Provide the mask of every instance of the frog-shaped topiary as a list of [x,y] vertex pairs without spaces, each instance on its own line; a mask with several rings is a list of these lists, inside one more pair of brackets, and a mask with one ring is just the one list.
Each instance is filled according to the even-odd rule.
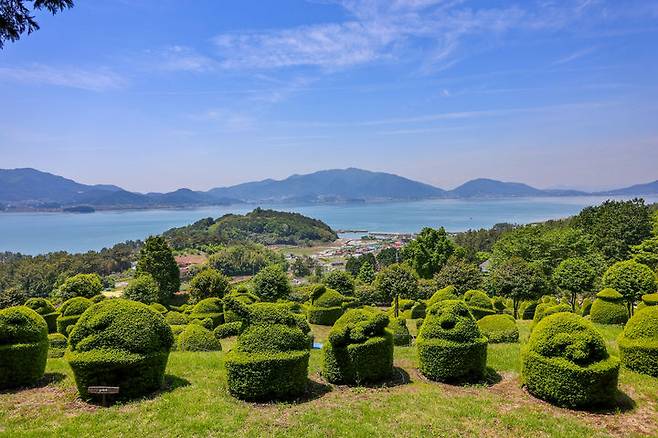
[[640,373],[658,377],[658,306],[652,304],[637,312],[627,323],[622,334],[619,336],[618,341],[622,364],[627,368]]

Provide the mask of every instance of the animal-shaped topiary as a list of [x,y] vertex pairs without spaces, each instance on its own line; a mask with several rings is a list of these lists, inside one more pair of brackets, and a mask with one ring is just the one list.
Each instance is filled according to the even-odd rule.
[[24,386],[33,384],[43,376],[46,365],[48,350],[48,328],[44,319],[35,311],[25,306],[18,306],[0,310],[0,389]]
[[49,358],[61,358],[65,353],[67,347],[68,341],[67,337],[59,333],[52,333],[48,335],[49,344],[48,355]]
[[468,290],[464,295],[464,300],[475,319],[478,320],[486,316],[495,314],[496,312],[493,307],[493,301],[487,296],[486,292],[479,290]]
[[513,316],[506,314],[498,314],[494,315],[488,315],[477,321],[477,323],[483,335],[487,338],[489,343],[515,343],[519,341],[519,330]]
[[238,336],[242,329],[242,321],[238,321],[234,321],[222,324],[216,327],[213,331],[214,336],[218,339],[222,339],[233,336]]
[[224,315],[223,310],[224,304],[221,298],[214,297],[207,298],[200,301],[194,306],[189,316],[190,320],[196,319],[203,320],[207,318],[211,319],[213,323],[213,328],[224,322]]
[[212,351],[221,351],[222,347],[219,339],[215,337],[212,331],[198,324],[191,323],[177,336],[177,347],[179,351],[207,352]]
[[[391,332],[393,337],[393,342],[395,346],[407,346],[411,345],[412,337],[410,333],[406,324],[406,319],[402,318],[389,318],[390,320],[388,328]],[[417,321],[422,321],[422,319],[418,319]]]
[[47,324],[49,333],[55,333],[57,330],[57,326],[56,322],[59,315],[52,303],[48,300],[44,298],[31,298],[26,301],[25,305],[33,310],[43,317]]
[[[241,302],[248,305],[253,304],[260,301],[260,298],[256,295],[250,292],[244,287],[239,287],[236,291],[231,293],[228,295]],[[238,315],[227,308],[226,304],[224,304],[224,322],[229,323],[239,321]]]
[[60,314],[56,320],[57,328],[57,332],[68,336],[70,331],[77,322],[82,314],[93,304],[89,299],[82,297],[74,297],[64,302],[59,309]]
[[449,285],[435,292],[429,300],[427,300],[427,308],[431,307],[441,301],[448,300],[455,300],[459,299],[455,286]]
[[593,303],[590,310],[590,320],[595,323],[606,324],[625,324],[629,317],[627,308],[623,296],[618,292],[610,288],[605,288],[596,295],[596,299]]
[[263,400],[295,397],[303,393],[307,384],[311,339],[309,335],[310,327],[302,315],[292,313],[283,305],[275,303],[258,303],[247,305],[229,296],[226,300],[227,308],[235,312],[243,323],[242,330],[233,349],[226,354],[225,362],[229,392],[236,397],[249,400]]
[[164,315],[168,312],[168,310],[163,304],[159,303],[153,303],[148,306],[150,307],[154,310]]
[[[413,319],[424,318],[426,313],[426,305],[423,303],[418,301],[407,299],[398,299],[398,313],[399,317],[406,319]],[[389,316],[394,317],[395,311],[395,301],[393,301],[390,307],[387,312]]]
[[311,295],[311,302],[307,309],[307,315],[309,323],[329,326],[334,324],[353,300],[332,289],[327,288],[323,285],[318,285],[313,291]]
[[487,352],[487,339],[481,333],[476,322],[464,302],[457,300],[444,300],[429,308],[416,341],[418,353],[420,371],[427,377],[433,380],[448,381],[476,380],[482,377],[485,371]]
[[623,333],[619,336],[618,341],[622,364],[627,368],[640,373],[658,377],[658,306],[649,306],[634,314],[626,324]]
[[95,304],[87,309],[73,329],[69,338],[69,348],[64,357],[72,368],[79,393],[85,400],[89,395],[87,391],[89,386],[120,386],[119,398],[128,399],[145,395],[160,388],[163,383],[165,370],[173,340],[172,331],[161,315],[143,303],[121,299],[112,299]]
[[542,319],[548,316],[558,313],[567,312],[571,312],[571,306],[567,304],[555,304],[550,302],[548,303],[540,303],[537,307],[533,319],[533,323],[531,329],[535,327]]
[[585,298],[582,303],[580,311],[581,316],[587,316],[590,314],[593,301],[589,298]]
[[388,316],[375,309],[369,308],[349,310],[336,321],[329,334],[328,341],[323,346],[323,375],[330,383],[355,384],[380,381],[390,376],[393,369],[393,341],[391,333],[386,330],[389,320]]
[[539,398],[561,406],[574,407],[586,407],[607,404],[613,401],[616,393],[619,367],[619,359],[613,356],[609,356],[604,338],[587,319],[572,313],[562,312],[544,317],[533,330],[528,342],[521,352],[522,366],[522,379],[529,392]]
[[653,306],[657,306],[658,304],[658,293],[651,293],[653,294],[648,294],[642,295],[641,300],[641,302],[637,305],[636,310],[637,311],[641,310],[647,307]]

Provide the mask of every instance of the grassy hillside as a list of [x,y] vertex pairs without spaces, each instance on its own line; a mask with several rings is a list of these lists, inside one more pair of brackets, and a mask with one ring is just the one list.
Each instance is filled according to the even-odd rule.
[[[415,347],[395,347],[396,377],[385,385],[374,387],[338,387],[325,384],[319,374],[321,367],[321,352],[312,350],[310,370],[311,385],[307,398],[293,402],[260,404],[247,403],[232,398],[227,391],[223,357],[234,341],[225,340],[223,353],[172,353],[167,370],[167,390],[151,398],[105,409],[78,401],[69,368],[62,359],[50,359],[43,383],[39,388],[0,393],[0,436],[22,437],[75,436],[101,437],[112,436],[160,437],[165,436],[259,436],[352,437],[382,436],[387,437],[454,436],[523,437],[561,437],[654,436],[658,431],[658,386],[655,379],[624,370],[620,374],[619,410],[610,412],[573,411],[554,407],[527,394],[519,386],[518,344],[490,345],[488,364],[492,369],[489,384],[456,386],[427,381],[417,373]],[[620,327],[599,326],[615,355],[618,351],[614,340],[620,332]],[[321,341],[326,338],[327,327],[313,326],[316,338]],[[530,322],[520,321],[522,339],[527,339]]]

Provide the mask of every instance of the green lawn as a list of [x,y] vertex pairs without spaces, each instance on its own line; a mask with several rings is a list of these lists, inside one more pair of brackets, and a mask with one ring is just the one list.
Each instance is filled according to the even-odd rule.
[[[658,380],[623,370],[620,377],[620,408],[615,412],[588,412],[560,409],[535,399],[521,390],[518,379],[518,344],[490,345],[488,364],[492,369],[491,383],[467,386],[454,386],[426,381],[416,370],[415,348],[411,347],[395,348],[396,376],[387,384],[377,387],[334,387],[324,384],[319,374],[321,367],[321,352],[314,350],[311,357],[310,374],[312,381],[307,397],[296,402],[261,404],[246,403],[228,396],[222,353],[171,353],[167,372],[167,390],[148,399],[106,408],[88,404],[78,400],[69,368],[63,359],[49,359],[46,379],[40,387],[14,392],[0,392],[0,436],[20,437],[25,436],[84,436],[95,437],[138,436],[142,437],[203,436],[378,437],[480,436],[493,437],[547,437],[657,436],[658,430]],[[601,330],[609,341],[611,350],[617,352],[615,340],[621,328],[601,326]],[[314,326],[316,340],[322,341],[328,333],[328,328]],[[521,322],[522,339],[528,339],[529,322]],[[225,351],[233,344],[231,339],[224,342]]]

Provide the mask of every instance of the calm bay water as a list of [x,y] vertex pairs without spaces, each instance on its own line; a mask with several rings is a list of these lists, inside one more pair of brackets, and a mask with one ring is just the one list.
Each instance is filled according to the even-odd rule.
[[[426,226],[436,227],[443,226],[449,231],[459,231],[484,227],[488,228],[497,223],[504,222],[523,224],[569,216],[578,213],[584,206],[600,204],[606,198],[594,197],[563,197],[559,198],[532,198],[485,200],[428,200],[424,201],[343,205],[269,205],[263,207],[296,212],[322,220],[335,229],[352,229],[389,232],[415,232]],[[255,205],[236,205],[195,209],[174,210],[103,211],[90,214],[46,213],[0,213],[0,250],[34,254],[63,250],[71,252],[81,252],[100,249],[128,240],[143,239],[152,234],[158,234],[170,228],[185,225],[206,217],[218,217],[227,213],[244,213],[254,209]],[[658,197],[647,197],[646,202],[658,202]]]

